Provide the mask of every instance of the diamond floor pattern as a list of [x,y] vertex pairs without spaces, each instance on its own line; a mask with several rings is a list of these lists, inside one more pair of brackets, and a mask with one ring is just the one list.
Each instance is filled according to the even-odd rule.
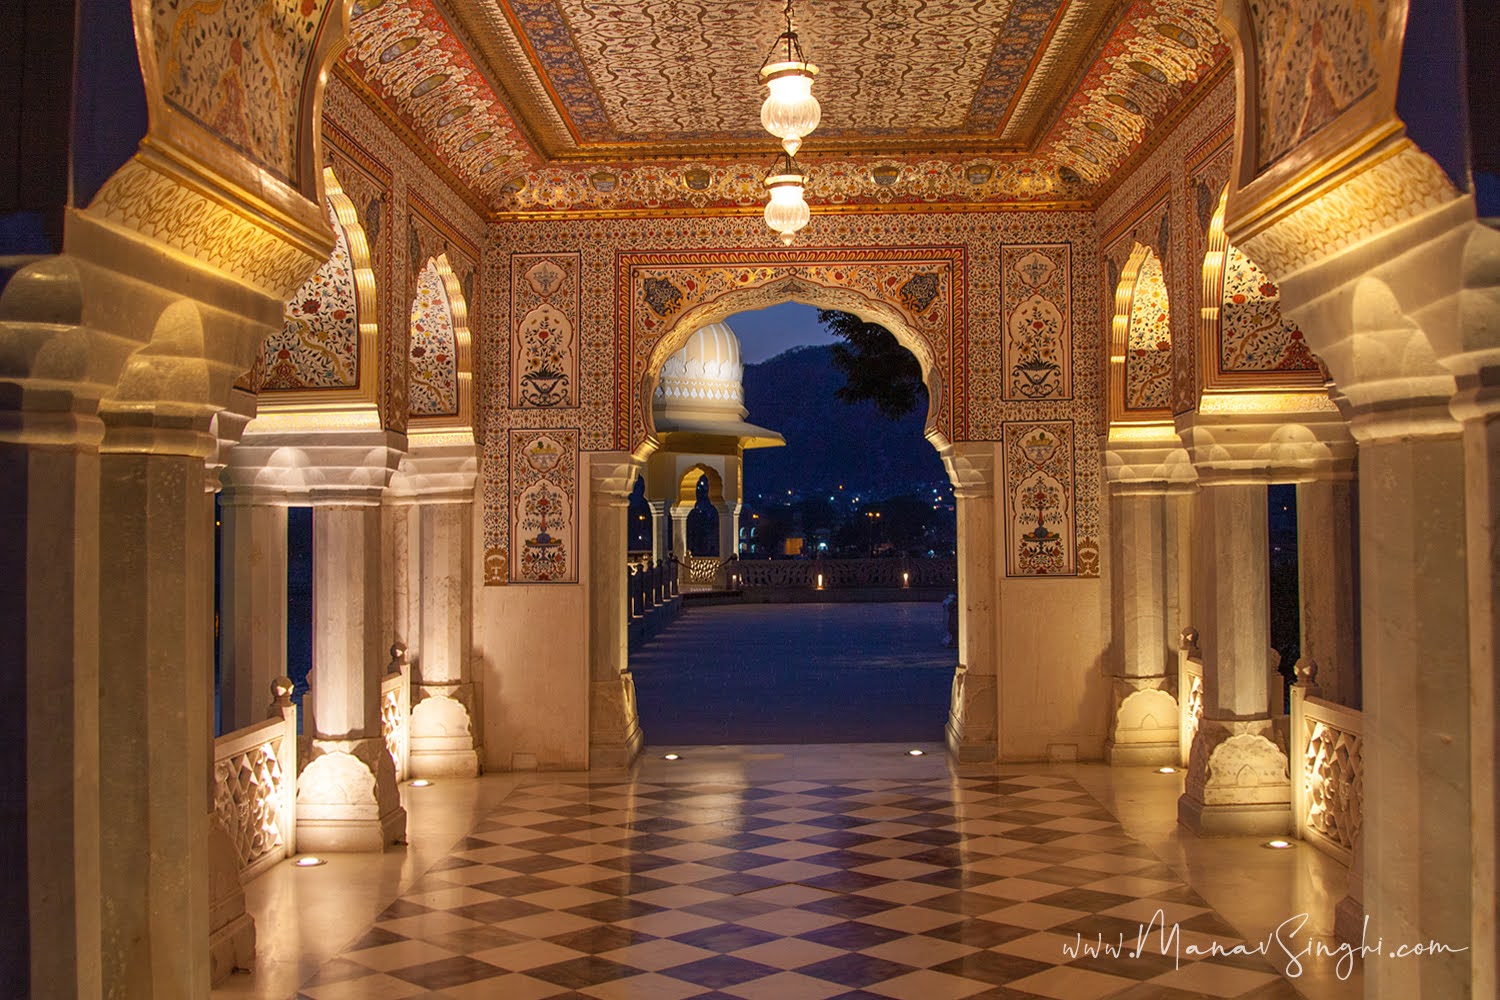
[[[1186,945],[1238,944],[1235,930],[1069,777],[1014,775],[913,780],[782,781],[758,785],[603,779],[525,784],[382,913],[368,932],[303,985],[299,997],[312,1000],[593,998],[597,1000],[684,1000],[689,997],[749,1000],[956,1000],[960,998],[1174,1000],[1192,997],[1297,998],[1298,992],[1257,956],[1188,955]],[[1180,954],[1162,954],[1156,935],[1132,958],[1140,926],[1157,914],[1180,927]],[[1078,954],[1078,943],[1119,942],[1124,937],[1126,956]]]

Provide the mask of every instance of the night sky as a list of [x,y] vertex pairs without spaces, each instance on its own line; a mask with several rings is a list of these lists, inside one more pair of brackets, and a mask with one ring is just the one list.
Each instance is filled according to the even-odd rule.
[[838,339],[817,322],[817,308],[797,303],[787,302],[756,311],[739,313],[728,318],[727,322],[737,335],[741,344],[742,360],[744,364],[759,363],[796,346],[832,344]]

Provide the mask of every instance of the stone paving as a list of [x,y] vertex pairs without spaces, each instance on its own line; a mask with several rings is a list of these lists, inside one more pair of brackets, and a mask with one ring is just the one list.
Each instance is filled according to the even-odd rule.
[[937,741],[942,738],[956,653],[941,644],[945,612],[938,603],[885,603],[877,604],[776,604],[693,607],[631,655],[640,715],[647,742],[652,746],[846,742]]

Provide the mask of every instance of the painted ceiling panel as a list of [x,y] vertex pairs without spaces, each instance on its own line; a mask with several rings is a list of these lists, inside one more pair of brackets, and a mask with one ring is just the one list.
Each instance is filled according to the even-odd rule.
[[[758,68],[782,27],[781,4],[770,0],[363,0],[355,6],[347,65],[463,182],[499,211],[746,206],[764,199],[759,183],[776,145],[759,127]],[[813,171],[808,195],[838,202],[1083,200],[1100,187],[1228,53],[1216,30],[1214,0],[797,0],[796,25],[807,55],[822,68],[814,89],[824,116],[803,154]]]

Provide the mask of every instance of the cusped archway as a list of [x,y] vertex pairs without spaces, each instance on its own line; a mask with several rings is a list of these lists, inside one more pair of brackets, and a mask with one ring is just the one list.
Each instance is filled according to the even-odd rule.
[[1169,296],[1161,262],[1154,250],[1136,243],[1121,274],[1115,297],[1115,308],[1111,329],[1110,374],[1110,422],[1115,423],[1158,422],[1171,419],[1172,355]]

